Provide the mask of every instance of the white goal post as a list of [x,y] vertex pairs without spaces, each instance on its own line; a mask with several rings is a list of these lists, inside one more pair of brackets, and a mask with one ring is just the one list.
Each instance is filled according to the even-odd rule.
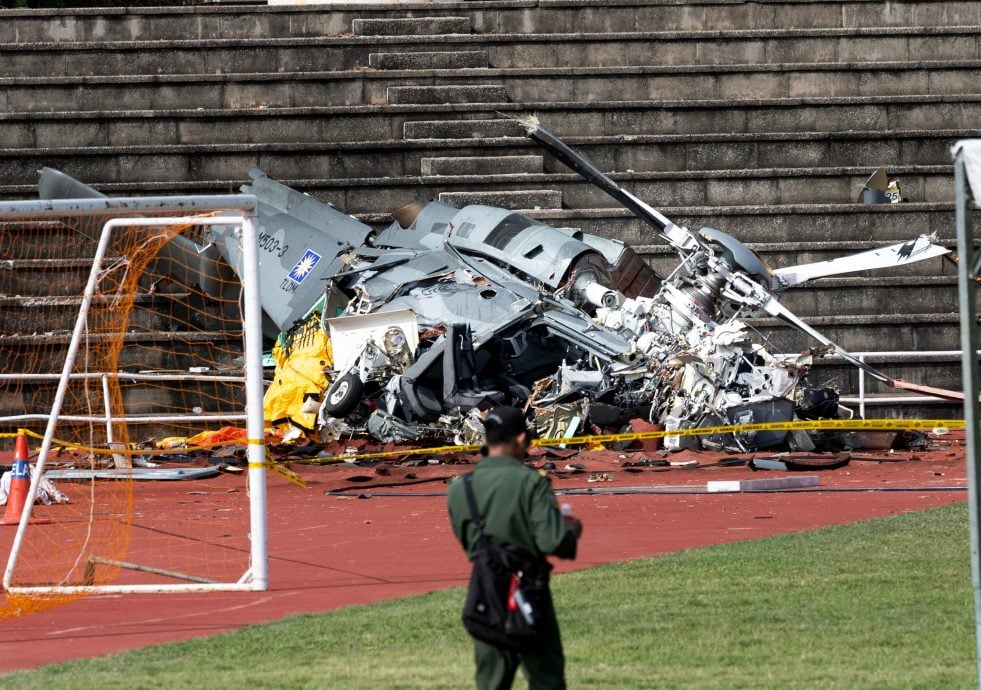
[[[44,201],[0,202],[0,222],[54,220],[67,218],[110,219],[103,225],[55,394],[26,499],[3,576],[3,588],[9,596],[81,595],[99,593],[197,592],[210,591],[259,591],[268,589],[268,554],[266,512],[266,471],[263,409],[262,314],[260,301],[257,202],[253,195],[107,198]],[[202,581],[189,577],[178,583],[89,583],[16,584],[14,575],[27,530],[31,528],[32,509],[56,436],[56,430],[66,392],[73,377],[75,361],[86,327],[87,314],[92,304],[113,234],[122,227],[160,228],[178,226],[202,228],[217,225],[234,228],[239,265],[234,270],[241,278],[241,301],[247,459],[249,530],[249,566],[237,581]],[[105,417],[94,416],[83,421],[106,423],[111,414],[107,406]],[[124,375],[110,371],[98,375],[104,378]],[[115,565],[125,567],[133,564],[111,561]],[[148,572],[158,572],[151,568],[133,567]],[[108,433],[111,442],[112,427],[110,421]],[[160,418],[173,419],[163,413]]]

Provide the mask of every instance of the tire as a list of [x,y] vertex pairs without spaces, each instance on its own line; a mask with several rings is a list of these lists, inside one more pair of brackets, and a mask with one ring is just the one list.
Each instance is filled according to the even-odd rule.
[[332,383],[327,390],[324,406],[325,411],[331,416],[339,419],[348,416],[361,402],[364,389],[364,383],[356,373],[347,372]]

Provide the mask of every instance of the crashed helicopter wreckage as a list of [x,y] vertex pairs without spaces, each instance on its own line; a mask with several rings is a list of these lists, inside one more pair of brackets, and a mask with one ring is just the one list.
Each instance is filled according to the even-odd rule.
[[[444,438],[460,445],[474,442],[482,434],[481,411],[500,403],[531,407],[541,430],[551,437],[586,430],[618,431],[637,417],[673,430],[735,424],[850,417],[851,411],[839,405],[837,390],[806,383],[813,357],[833,353],[892,386],[917,389],[890,379],[831,342],[779,303],[780,292],[812,279],[856,271],[900,266],[948,253],[928,236],[830,261],[773,269],[733,236],[709,227],[693,234],[619,186],[531,117],[521,121],[533,141],[649,224],[677,253],[681,262],[662,279],[627,245],[574,229],[550,227],[510,210],[476,205],[460,209],[437,201],[403,208],[391,226],[377,233],[356,219],[253,171],[251,184],[242,188],[259,199],[262,305],[272,333],[281,331],[274,351],[279,367],[266,399],[267,422],[288,422],[325,442],[360,432],[389,443]],[[696,446],[746,451],[787,445],[809,449],[838,441],[820,433],[765,431],[716,436],[667,436],[668,449]],[[809,335],[820,345],[798,356],[785,358],[753,340],[744,317],[772,315]],[[99,193],[47,168],[41,178],[42,198]],[[234,267],[236,250],[227,229],[213,228],[194,252],[217,252]],[[301,383],[282,382],[289,371],[303,371]]]

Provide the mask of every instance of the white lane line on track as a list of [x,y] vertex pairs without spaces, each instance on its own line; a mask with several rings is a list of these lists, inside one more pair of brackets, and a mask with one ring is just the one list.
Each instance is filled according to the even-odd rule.
[[46,635],[51,636],[70,634],[92,629],[100,629],[157,623],[201,616],[208,616],[247,608],[268,603],[281,596],[297,594],[294,592],[284,592],[279,594],[270,595],[255,601],[220,609],[212,609],[173,616],[155,618],[114,623],[104,623],[97,625],[77,627],[47,632]]

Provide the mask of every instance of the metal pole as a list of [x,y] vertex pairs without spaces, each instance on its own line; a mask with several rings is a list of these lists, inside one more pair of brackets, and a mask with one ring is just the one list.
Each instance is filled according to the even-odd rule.
[[[119,417],[115,418],[115,423],[138,424],[173,422],[209,422],[242,421],[247,420],[247,415],[243,413],[216,414],[186,415],[148,415],[140,417]],[[10,423],[14,422],[45,421],[49,420],[50,414],[27,414],[5,417],[0,417],[0,422]],[[105,416],[83,415],[60,415],[58,420],[69,422],[83,422],[88,423],[105,422]]]
[[[865,373],[864,369],[858,369],[859,377],[858,383],[859,387],[859,411],[860,415],[863,419],[866,417],[865,400]],[[863,362],[865,361],[864,355],[859,355],[859,360]]]
[[[62,218],[68,216],[129,215],[141,213],[178,211],[182,213],[202,211],[227,210],[251,211],[256,208],[257,201],[254,195],[239,194],[231,195],[174,196],[152,197],[124,197],[0,202],[0,216],[18,215],[33,218]],[[130,221],[138,219],[130,217]]]
[[265,432],[263,402],[262,335],[259,277],[258,221],[256,209],[245,213],[240,230],[242,246],[242,272],[244,296],[243,316],[245,337],[246,401],[248,449],[248,471],[250,506],[251,566],[251,580],[252,588],[259,591],[268,589],[268,551],[266,513]]
[[[244,381],[243,376],[176,374],[138,374],[122,372],[104,373],[84,372],[86,373],[72,373],[69,377],[73,380],[80,380],[101,378],[105,376],[111,376],[124,381],[202,381],[236,382],[240,383]],[[57,380],[61,379],[61,374],[0,374],[0,381],[39,380]]]
[[107,440],[107,446],[111,448],[114,441],[112,418],[111,398],[108,381],[108,375],[104,374],[101,379],[104,402]]
[[981,471],[981,459],[978,454],[979,388],[977,357],[970,354],[976,352],[978,345],[976,321],[976,289],[972,269],[974,262],[973,231],[968,203],[964,157],[964,152],[961,148],[955,155],[955,169],[956,229],[957,233],[959,261],[957,266],[961,329],[962,379],[965,397],[964,402],[965,436],[968,477],[971,571],[975,610],[977,664],[978,680],[981,688],[981,533],[979,529],[981,518],[978,490],[978,478]]
[[[105,417],[107,440],[107,448],[112,449],[119,450],[114,442],[113,423],[111,401],[111,395],[109,385],[109,378],[108,374],[104,374],[101,379],[105,411]],[[113,460],[115,469],[132,469],[132,462],[128,456],[124,454],[114,453]]]

